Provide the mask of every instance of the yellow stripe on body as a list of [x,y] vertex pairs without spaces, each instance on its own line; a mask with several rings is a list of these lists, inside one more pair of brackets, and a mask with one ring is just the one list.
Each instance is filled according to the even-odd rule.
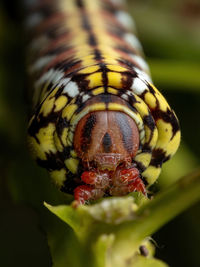
[[158,149],[163,149],[161,150],[165,151],[166,156],[172,156],[176,151],[180,143],[180,139],[181,135],[179,130],[173,138],[172,124],[166,122],[161,119],[160,118],[157,122],[158,135],[159,135],[158,141],[156,145],[157,150]]
[[160,174],[161,170],[161,168],[152,166],[149,166],[142,174],[142,175],[147,181],[149,185],[152,185],[157,179]]
[[51,171],[50,174],[50,175],[52,179],[56,185],[57,186],[60,188],[64,185],[64,181],[66,180],[66,170],[64,169],[62,169],[60,170]]
[[[56,146],[55,148],[54,138],[55,126],[53,123],[49,123],[48,126],[41,128],[40,129],[38,133],[36,134],[36,138],[33,137],[29,135],[28,138],[28,146],[29,146],[33,156],[36,159],[46,160],[47,158],[46,154],[51,153],[56,153],[57,151]],[[37,141],[36,139],[37,137]],[[39,144],[38,142],[39,140]]]
[[91,74],[99,70],[99,65],[93,65],[82,69],[79,71],[77,72],[80,74]]
[[155,109],[156,107],[156,100],[155,96],[151,93],[150,92],[146,92],[144,98],[145,103],[149,103],[148,104],[151,109]]
[[111,65],[113,64],[109,65],[108,63],[107,67],[109,70],[119,72],[127,72],[127,69],[123,67],[122,67],[119,65]]
[[[144,125],[145,133],[145,143],[148,143],[149,147],[152,149],[156,146],[158,138],[158,131],[156,127],[155,128],[153,131],[146,125]],[[136,95],[134,95],[135,99],[136,99],[136,103],[133,105],[139,113],[142,119],[150,114],[148,107],[144,101]]]
[[62,113],[62,117],[67,119],[69,121],[74,113],[78,107],[76,104],[71,104],[67,106],[63,109]]
[[66,96],[62,95],[56,99],[55,103],[55,107],[54,111],[56,112],[62,110],[65,106],[66,105],[68,100]]
[[68,159],[66,159],[64,163],[65,163],[66,167],[74,174],[77,172],[79,161],[78,159],[70,158]]
[[68,29],[73,33],[73,37],[68,44],[76,49],[74,57],[78,59],[81,59],[81,63],[83,67],[87,67],[96,63],[95,59],[94,61],[93,51],[92,47],[88,44],[88,32],[83,29],[80,11],[77,7],[76,2],[74,1],[68,1],[66,5],[66,1],[62,0],[61,0],[57,3],[59,3],[60,9],[68,14],[69,14],[66,21],[66,28],[70,28]]
[[89,86],[91,88],[98,87],[96,86],[101,86],[103,85],[103,81],[102,72],[98,72],[91,74],[89,76],[88,75],[86,80],[89,81],[88,87]]
[[116,95],[118,94],[118,90],[111,87],[108,87],[107,90],[107,92],[111,94]]
[[137,154],[134,159],[134,161],[138,162],[136,163],[140,163],[146,168],[147,168],[151,160],[152,154],[150,153],[145,152],[143,153]]
[[104,93],[105,91],[104,87],[98,87],[98,88],[93,90],[92,93],[94,96]]

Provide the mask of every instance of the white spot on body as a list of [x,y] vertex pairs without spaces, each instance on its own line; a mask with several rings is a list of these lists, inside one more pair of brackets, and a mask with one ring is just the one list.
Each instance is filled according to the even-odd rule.
[[47,64],[56,57],[54,56],[44,56],[46,57],[42,57],[37,60],[29,69],[30,72],[38,71],[40,70]]
[[141,70],[142,68],[145,72],[149,72],[149,67],[145,60],[141,57],[136,55],[132,55],[131,53],[130,57],[131,57],[133,61],[135,61],[136,64],[140,67],[141,67]]
[[66,85],[64,88],[63,93],[67,93],[71,98],[72,96],[72,98],[77,96],[79,94],[79,90],[78,87],[76,83],[71,81],[72,82],[70,82],[67,84]]
[[149,75],[143,71],[139,70],[141,69],[135,68],[134,67],[134,71],[136,71],[138,78],[142,79],[140,80],[145,80],[152,83],[152,79],[151,79],[150,75]]
[[138,95],[142,94],[147,88],[148,90],[148,88],[145,82],[138,78],[135,78],[133,81],[132,85],[130,89],[132,89],[135,94]]
[[64,72],[59,70],[54,70],[53,74],[50,78],[49,81],[53,83],[54,84],[58,82],[58,81],[62,79],[60,78],[63,78],[64,74]]
[[83,103],[84,102],[86,101],[91,97],[89,95],[85,94],[84,94],[82,98]]
[[48,81],[49,83],[52,82],[54,84],[60,80],[64,76],[64,72],[60,71],[61,70],[56,70],[52,68],[53,69],[51,69],[42,75],[39,79],[39,80],[36,81],[35,86],[36,88],[42,84]]
[[60,85],[64,85],[64,86],[72,79],[70,78],[64,78],[60,80],[59,83]]
[[142,51],[142,47],[137,37],[130,33],[126,33],[123,37],[125,41],[131,45],[131,46],[137,50],[138,50]]
[[121,97],[126,100],[128,100],[128,95],[126,94],[122,94]]
[[119,11],[116,13],[116,17],[119,22],[125,27],[130,28],[128,29],[132,28],[134,31],[136,27],[135,28],[135,23],[131,16],[125,12],[123,11]]

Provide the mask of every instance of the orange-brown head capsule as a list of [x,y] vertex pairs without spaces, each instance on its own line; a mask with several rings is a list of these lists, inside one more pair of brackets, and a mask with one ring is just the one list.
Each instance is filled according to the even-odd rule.
[[140,191],[146,195],[146,190],[142,180],[141,180],[139,171],[132,162],[139,148],[139,130],[134,120],[126,114],[122,112],[108,110],[110,111],[98,111],[92,112],[84,116],[79,122],[75,130],[74,139],[74,147],[78,156],[82,161],[84,171],[81,176],[83,184],[79,186],[74,190],[75,198],[79,203],[85,203],[85,201],[92,199],[97,199],[106,194],[109,195],[121,196],[134,191]]
[[83,164],[87,162],[90,167],[97,168],[98,170],[102,170],[106,169],[111,170],[115,170],[119,164],[124,163],[126,166],[130,164],[132,159],[136,155],[139,145],[139,133],[138,128],[134,120],[126,114],[122,112],[116,111],[96,111],[88,114],[83,117],[79,122],[75,130],[74,139],[74,146],[79,158],[83,159],[82,160]]

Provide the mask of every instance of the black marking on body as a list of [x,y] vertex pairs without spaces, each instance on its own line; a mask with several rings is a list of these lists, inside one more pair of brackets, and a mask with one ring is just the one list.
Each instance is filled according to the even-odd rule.
[[94,59],[98,61],[101,61],[103,58],[100,50],[96,49],[94,51]]
[[76,1],[78,2],[78,6],[82,8],[81,12],[82,26],[85,31],[87,31],[88,35],[88,41],[89,45],[96,47],[97,46],[97,42],[94,32],[93,34],[93,30],[88,19],[88,16],[86,12],[85,11],[84,6],[82,2],[82,1],[78,0],[80,1]]
[[110,94],[104,94],[100,95],[101,99],[100,97],[101,102],[105,103],[107,107],[107,105],[111,102],[112,102],[112,99]]
[[126,149],[128,153],[131,153],[133,150],[133,144],[132,140],[133,140],[132,134],[132,130],[129,124],[129,122],[124,114],[120,112],[118,112],[116,116],[116,120],[117,124],[118,125],[120,130],[120,134],[122,135],[123,144],[125,149]]
[[77,178],[82,176],[81,175],[83,171],[83,170],[80,164],[79,163],[78,170],[77,174],[74,174],[69,171],[66,175],[66,180],[64,181],[64,185],[59,189],[63,192],[68,193],[73,195],[74,191],[75,188],[79,185],[83,184],[80,179],[81,178]]
[[[50,122],[51,122],[55,123],[57,120],[60,112],[51,112],[48,117],[44,117],[41,113],[39,116],[39,120],[36,116],[33,120],[31,124],[28,129],[28,134],[33,137],[37,140],[36,134],[40,131],[41,128],[43,128],[47,127]],[[38,143],[40,142],[38,141],[37,141]]]
[[133,62],[131,61],[120,58],[119,60],[118,58],[118,61],[119,63],[124,65],[126,67],[130,68],[132,70],[134,66]]
[[81,150],[84,152],[86,152],[88,149],[91,143],[92,137],[92,131],[96,123],[97,119],[95,114],[93,113],[91,114],[90,114],[83,128],[83,132],[81,134],[81,139],[82,137],[81,144],[82,142],[81,146]]
[[149,145],[148,143],[145,143],[142,147],[141,149],[143,153],[150,153],[151,154],[152,153],[152,149]]
[[[54,68],[56,69],[63,70],[61,71],[71,73],[73,69],[73,73],[76,69],[78,71],[80,69],[81,65],[81,60],[75,59],[69,58],[71,59],[60,61],[60,62],[56,64]],[[74,67],[76,66],[77,68],[75,69]]]
[[159,103],[159,102],[155,95],[156,95],[156,93],[152,86],[148,83],[147,85],[149,89],[149,92],[153,95],[155,96],[157,103],[158,105]]
[[166,156],[165,151],[162,151],[164,150],[157,148],[159,149],[154,149],[152,155],[152,159],[150,165],[152,165],[156,167],[161,167],[163,162],[167,161],[169,158],[170,157]]
[[84,74],[78,74],[76,75],[77,74],[73,75],[72,79],[71,80],[77,83],[77,84],[81,91],[85,91],[84,90],[88,91],[89,87],[89,80],[87,80],[84,78],[88,75]]
[[155,128],[156,128],[154,119],[153,118],[151,114],[150,114],[148,115],[147,115],[143,117],[143,121],[144,125],[148,126],[148,127],[150,130],[151,131],[148,143],[150,143],[152,139]]
[[133,79],[131,74],[127,72],[125,73],[126,72],[122,73],[122,88],[126,90],[130,89],[131,85],[132,85]]
[[105,153],[107,153],[111,152],[112,145],[112,141],[110,136],[109,133],[106,132],[106,133],[103,138],[102,143],[104,150]]
[[58,170],[62,169],[64,166],[64,162],[65,161],[61,160],[61,153],[59,152],[55,153],[55,154],[51,152],[47,153],[45,153],[47,158],[46,160],[42,160],[38,158],[36,161],[41,167],[45,168],[49,171]]
[[142,173],[146,168],[142,162],[137,162],[133,160],[133,161],[136,165],[138,170],[139,170],[140,173]]
[[143,123],[148,126],[149,129],[153,132],[155,128],[155,123],[151,114],[144,116],[143,119]]
[[158,119],[162,119],[163,121],[172,125],[172,134],[171,141],[175,135],[179,130],[179,124],[177,120],[173,111],[168,108],[167,111],[164,111],[157,109],[152,110],[152,114],[156,122]]
[[108,84],[108,79],[107,75],[108,69],[105,63],[100,63],[99,66],[100,66],[100,70],[102,74],[102,80],[105,91],[107,90]]
[[121,58],[119,59],[118,60],[119,64],[124,67],[127,68],[127,72],[130,73],[132,78],[134,78],[138,76],[137,73],[134,68],[135,68],[135,66],[132,61],[126,60],[122,58]]
[[127,102],[132,106],[134,106],[137,102],[137,101],[134,95],[128,95],[128,99]]
[[94,34],[89,34],[89,44],[92,46],[97,46],[97,42],[95,37]]
[[88,19],[86,15],[87,14],[82,14],[82,25],[83,29],[87,31],[91,31],[92,29]]

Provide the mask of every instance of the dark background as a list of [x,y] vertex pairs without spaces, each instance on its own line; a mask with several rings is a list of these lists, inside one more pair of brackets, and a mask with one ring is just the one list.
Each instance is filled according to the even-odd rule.
[[[26,94],[27,82],[25,76],[24,36],[21,23],[21,15],[22,11],[17,1],[5,1],[0,2],[0,215],[0,265],[4,267],[17,266],[23,267],[28,266],[35,266],[40,267],[51,266],[51,261],[45,235],[40,226],[34,202],[40,204],[44,198],[43,193],[47,187],[51,187],[47,173],[39,168],[29,157],[26,146],[27,107]],[[180,120],[182,131],[182,142],[180,150],[174,158],[164,166],[162,175],[159,180],[157,187],[163,188],[199,166],[200,144],[200,126],[199,122],[200,92],[200,2],[196,0],[171,0],[167,1],[149,0],[128,1],[128,10],[135,19],[139,37],[142,43],[152,74],[154,82],[167,98]],[[198,203],[166,225],[153,236],[157,244],[156,255],[173,267],[183,266],[200,267],[199,245],[200,241],[200,207]]]

